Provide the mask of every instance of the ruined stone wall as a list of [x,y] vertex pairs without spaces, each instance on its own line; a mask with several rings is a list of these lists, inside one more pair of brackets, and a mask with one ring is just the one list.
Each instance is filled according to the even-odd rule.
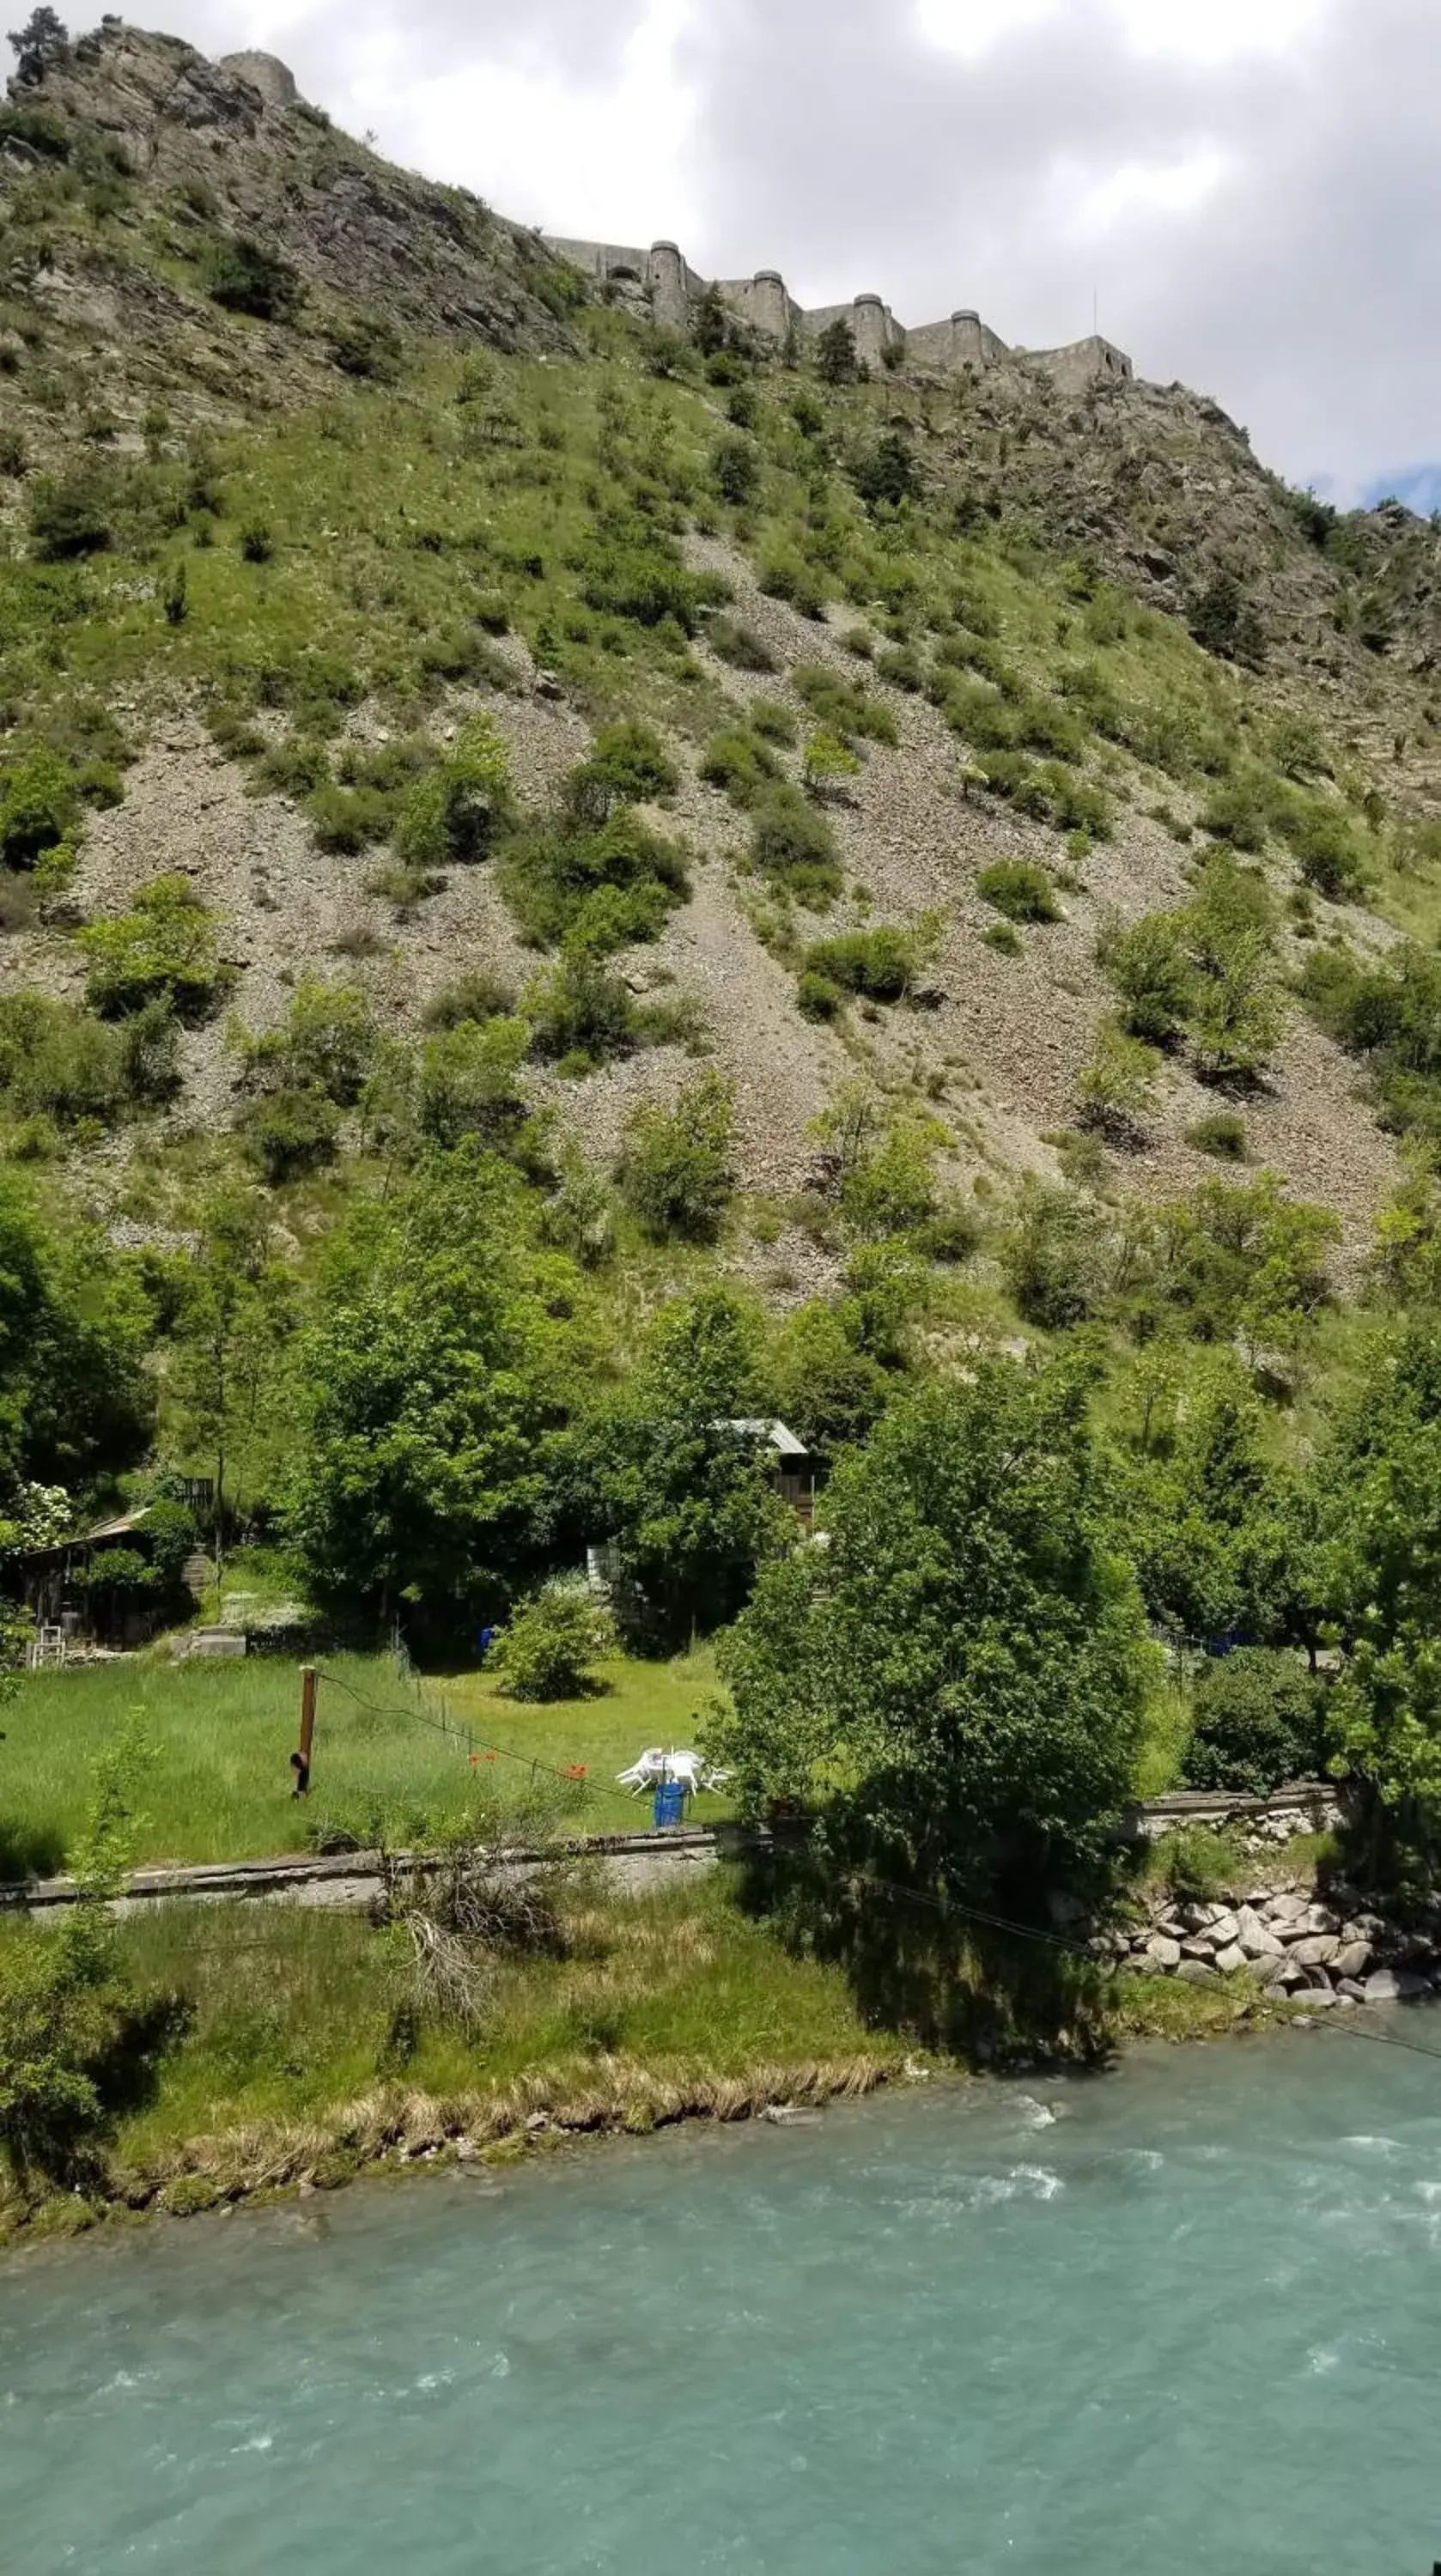
[[1098,383],[1117,383],[1133,381],[1133,363],[1125,353],[1099,336],[1091,336],[1073,344],[1053,350],[1016,352],[1030,366],[1043,370],[1063,393],[1079,393]]
[[[948,374],[980,371],[1016,360],[1048,376],[1062,393],[1074,394],[1098,383],[1131,381],[1131,359],[1099,335],[1060,349],[1030,352],[1011,350],[972,308],[957,309],[947,320],[906,330],[878,294],[863,294],[849,302],[806,311],[792,299],[779,272],[767,269],[749,279],[717,281],[718,293],[739,322],[782,349],[793,338],[812,346],[829,326],[842,319],[852,329],[859,358],[875,373],[899,350],[902,362]],[[656,324],[682,331],[688,328],[705,284],[673,242],[659,242],[648,250],[544,235],[546,247],[600,286],[608,285],[645,302]]]

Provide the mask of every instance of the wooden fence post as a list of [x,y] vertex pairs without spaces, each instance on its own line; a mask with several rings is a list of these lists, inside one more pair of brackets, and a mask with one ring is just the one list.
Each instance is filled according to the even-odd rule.
[[298,1751],[291,1756],[291,1767],[295,1775],[295,1785],[292,1795],[298,1798],[307,1796],[310,1785],[312,1752],[315,1722],[318,1674],[315,1667],[303,1667],[302,1675],[300,1743]]

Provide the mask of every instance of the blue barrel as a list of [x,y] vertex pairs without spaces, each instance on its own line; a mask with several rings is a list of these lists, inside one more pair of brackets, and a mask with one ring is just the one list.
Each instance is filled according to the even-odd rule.
[[661,1781],[655,1788],[653,1806],[653,1824],[657,1830],[681,1825],[684,1821],[686,1791],[681,1782]]

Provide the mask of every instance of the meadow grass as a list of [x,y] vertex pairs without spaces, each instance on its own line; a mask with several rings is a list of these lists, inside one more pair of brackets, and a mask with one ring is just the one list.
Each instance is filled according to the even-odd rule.
[[[689,1746],[695,1742],[697,1712],[714,1684],[713,1663],[702,1654],[660,1663],[619,1657],[605,1667],[596,1696],[537,1708],[507,1700],[481,1672],[461,1671],[409,1689],[388,1657],[333,1656],[321,1669],[337,1678],[320,1684],[311,1795],[303,1802],[292,1797],[289,1758],[299,1738],[299,1665],[267,1656],[234,1663],[137,1659],[28,1676],[7,1711],[0,1763],[0,1878],[62,1870],[86,1814],[92,1765],[133,1709],[149,1751],[139,1787],[138,1863],[250,1859],[302,1849],[321,1823],[367,1832],[377,1810],[390,1840],[411,1841],[480,1807],[522,1808],[532,1804],[532,1766],[585,1767],[585,1779],[563,1784],[566,1832],[600,1832],[648,1824],[649,1805],[614,1788],[614,1775],[646,1745]],[[422,1710],[473,1730],[475,1751],[425,1721]],[[706,1795],[695,1803],[699,1822],[729,1812],[725,1798]],[[391,1714],[360,1706],[341,1683]]]
[[151,2098],[125,2111],[113,2137],[115,2166],[149,2174],[251,2154],[254,2174],[266,2168],[256,2129],[343,2129],[343,2107],[381,2092],[398,2101],[464,2105],[473,2125],[487,2104],[578,2103],[597,2088],[615,2097],[621,2126],[646,2092],[703,2108],[706,2087],[741,2087],[762,2068],[766,2098],[785,2089],[786,2070],[870,2069],[871,2081],[901,2064],[902,2041],[868,2029],[841,1970],[794,1954],[739,1905],[727,1870],[672,1889],[624,1898],[582,1880],[561,1897],[564,1955],[501,1957],[480,2034],[425,2020],[413,2031],[400,2013],[409,1957],[405,1937],[356,1915],[260,1904],[168,1905],[127,1920],[118,1932],[123,1973],[136,1995],[174,1994],[181,2006],[177,2037],[158,2059]]

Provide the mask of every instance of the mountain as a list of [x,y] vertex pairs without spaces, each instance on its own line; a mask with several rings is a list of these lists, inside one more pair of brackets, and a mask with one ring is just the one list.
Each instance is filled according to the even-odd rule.
[[[958,377],[898,343],[872,373],[769,344],[700,292],[674,329],[465,193],[395,169],[335,128],[268,56],[211,64],[187,45],[110,22],[23,68],[0,122],[3,691],[9,724],[0,883],[5,991],[46,996],[65,1062],[126,1016],[96,957],[159,942],[145,888],[179,875],[217,953],[203,1008],[162,964],[129,991],[172,1009],[170,1096],[9,1076],[11,1142],[77,1177],[112,1225],[182,1228],[196,1140],[245,1139],[281,1188],[368,1144],[344,1083],[293,1148],[256,1149],[257,1100],[317,1091],[291,1040],[306,979],[359,996],[373,1026],[423,1052],[486,980],[531,1032],[518,1089],[604,1175],[643,1100],[674,1100],[709,1062],[734,1086],[741,1178],[753,1204],[723,1255],[784,1304],[838,1275],[816,1119],[855,1083],[933,1131],[948,1191],[985,1216],[1031,1171],[1117,1206],[1194,1189],[1234,1155],[1337,1214],[1354,1265],[1395,1182],[1395,1149],[1334,1020],[1291,989],[1332,946],[1375,960],[1436,915],[1438,538],[1394,501],[1347,515],[1287,489],[1204,395],[1111,375],[1072,385],[1011,354]],[[1189,952],[1192,998],[1146,1063],[1122,1053],[1115,951],[1122,930],[1162,911]],[[1225,863],[1250,902],[1251,1039],[1217,1036],[1215,991],[1237,998],[1192,916]],[[510,777],[471,853],[454,829],[481,715],[506,746]],[[574,895],[586,868],[610,887],[609,914]]]

